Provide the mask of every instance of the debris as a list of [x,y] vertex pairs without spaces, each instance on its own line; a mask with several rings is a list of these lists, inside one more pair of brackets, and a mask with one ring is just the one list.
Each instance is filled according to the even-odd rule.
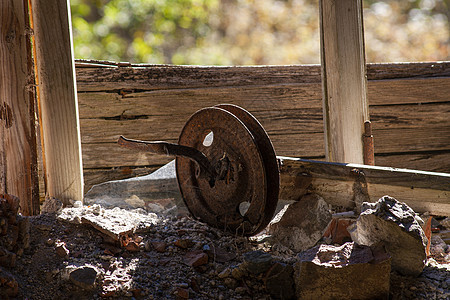
[[158,252],[162,253],[165,252],[167,244],[165,242],[161,241],[152,241],[151,244],[154,249]]
[[193,242],[192,240],[188,239],[177,239],[174,243],[174,245],[180,248],[185,249],[192,247],[194,243]]
[[95,185],[85,194],[84,201],[86,205],[91,205],[98,204],[105,208],[110,209],[116,207],[127,209],[143,208],[150,212],[168,216],[186,215],[187,211],[178,188],[175,169],[175,160],[174,160],[149,175],[121,180],[110,181]]
[[193,250],[195,251],[187,252],[184,257],[184,262],[188,265],[194,267],[198,267],[204,265],[208,263],[208,255],[201,250]]
[[55,250],[56,254],[60,257],[65,259],[68,258],[70,252],[69,251],[66,247],[66,244],[63,242],[58,242],[56,245]]
[[274,240],[295,252],[303,251],[312,247],[321,239],[332,216],[328,208],[328,204],[319,196],[315,194],[309,194],[302,197],[301,200],[286,207],[275,216],[269,226],[269,232]]
[[6,298],[4,299],[9,299],[9,297],[17,297],[19,290],[19,286],[17,281],[14,276],[5,270],[0,267],[0,297],[1,299]]
[[14,267],[16,264],[16,257],[22,255],[25,249],[29,248],[29,242],[30,236],[29,232],[30,226],[28,217],[24,217],[18,214],[19,204],[19,200],[17,197],[7,194],[0,194],[0,267]]
[[216,262],[223,263],[230,261],[236,258],[236,253],[229,252],[225,250],[224,249],[213,245],[209,246],[210,245],[204,245],[203,249],[208,255],[211,260]]
[[295,265],[295,275],[296,293],[297,299],[389,299],[390,272],[390,266],[391,260],[388,254],[382,249],[371,249],[370,247],[357,245],[353,242],[349,242],[337,247],[335,246],[322,244],[299,254],[298,261]]
[[189,290],[185,288],[179,287],[177,287],[175,291],[176,299],[189,299]]
[[364,202],[362,206],[361,213],[355,224],[351,225],[349,229],[353,241],[361,245],[371,246],[381,244],[385,246],[388,252],[392,257],[392,269],[399,272],[404,275],[417,276],[421,273],[425,265],[427,240],[424,232],[416,217],[415,212],[408,206],[389,196],[384,196],[375,203],[370,203]]
[[156,224],[159,220],[156,214],[138,210],[130,211],[118,208],[110,209],[105,209],[96,204],[91,207],[69,208],[65,209],[58,215],[58,219],[70,222],[82,223],[90,225],[99,231],[116,241],[119,241],[121,236],[128,235],[137,231],[144,231]]
[[41,209],[41,213],[56,213],[62,209],[63,207],[63,202],[60,200],[54,197],[47,197],[43,204],[42,205]]
[[92,289],[95,287],[95,283],[97,276],[97,272],[94,268],[86,266],[85,266],[78,268],[71,272],[70,273],[69,277],[71,281],[72,282],[83,289],[88,290]]

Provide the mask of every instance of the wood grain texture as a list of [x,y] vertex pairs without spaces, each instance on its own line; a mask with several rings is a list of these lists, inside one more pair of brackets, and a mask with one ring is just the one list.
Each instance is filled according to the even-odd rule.
[[364,131],[364,122],[369,119],[366,80],[366,70],[364,46],[364,34],[362,16],[362,0],[319,0],[320,9],[321,55],[323,99],[323,113],[325,133],[325,152],[327,161],[362,163],[364,155],[362,138]]
[[[99,67],[99,64],[81,66],[77,68],[77,86],[79,92],[136,90],[145,91],[163,89],[201,88],[220,87],[240,87],[256,85],[261,86],[283,84],[318,83],[320,91],[321,77],[320,65],[265,66],[233,67],[206,67],[192,66],[130,65],[134,67],[119,68],[117,63],[111,63]],[[443,77],[450,77],[450,61],[444,62],[414,63],[367,64],[367,76],[369,80],[412,79]]]
[[[134,170],[161,165],[170,161],[170,157],[158,156],[120,151],[116,144],[117,137],[122,134],[139,139],[176,141],[182,127],[192,113],[201,108],[227,102],[244,107],[257,117],[269,134],[279,155],[319,158],[324,156],[322,106],[322,96],[319,66],[222,67],[170,66],[144,66],[129,68],[119,67],[114,63],[97,62],[93,65],[85,63],[77,68],[78,96],[83,148],[83,158],[87,185],[113,179],[124,178],[123,170],[131,170],[129,177],[135,176]],[[450,146],[446,139],[449,133],[450,121],[446,116],[450,110],[450,62],[431,63],[368,64],[368,86],[371,117],[375,133],[376,165],[397,166],[434,171],[450,172],[450,166],[446,163]]]
[[38,79],[38,83],[41,135],[43,146],[43,156],[46,181],[46,191],[49,196],[58,198],[67,204],[69,200],[83,200],[83,175],[82,168],[78,110],[73,58],[72,54],[69,1],[46,1],[32,0],[33,27],[35,36],[36,64]]
[[287,173],[290,177],[296,171],[299,177],[307,176],[312,179],[309,190],[320,195],[330,204],[343,206],[347,208],[355,208],[355,184],[366,190],[368,196],[367,201],[374,202],[384,195],[389,195],[407,204],[417,212],[429,212],[435,215],[450,216],[450,174],[428,172],[411,170],[349,164],[322,162],[299,159],[278,157],[281,163],[281,184],[283,184],[283,174]]
[[[374,132],[375,138],[375,150],[377,154],[404,153],[416,151],[426,152],[430,150],[430,144],[435,150],[444,151],[449,150],[448,140],[450,139],[448,128],[444,127],[429,127],[431,128],[407,129],[387,129]],[[125,166],[136,166],[155,165],[167,162],[167,157],[163,155],[141,153],[125,149],[119,148],[116,142],[111,142],[107,143],[83,143],[83,150],[84,168],[99,168]],[[305,133],[272,135],[268,132],[274,146],[277,155],[300,157],[317,157],[324,156],[323,137],[323,133]],[[151,138],[153,136],[151,130],[142,130],[140,134],[130,136],[145,140],[156,140]],[[167,138],[166,141],[171,142],[176,142],[177,138]],[[125,130],[123,131],[132,134],[132,131]]]
[[5,0],[0,2],[0,193],[8,193],[20,198],[20,210],[23,215],[34,215],[39,213],[39,190],[37,172],[36,140],[35,131],[35,101],[31,86],[33,82],[29,81],[33,74],[29,59],[31,55],[27,30],[28,7],[24,6],[27,1],[19,0]]

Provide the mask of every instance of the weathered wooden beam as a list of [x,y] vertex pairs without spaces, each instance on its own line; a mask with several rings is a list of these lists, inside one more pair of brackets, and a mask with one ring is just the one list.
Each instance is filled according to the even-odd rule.
[[39,191],[37,171],[37,160],[35,126],[35,97],[33,91],[33,70],[31,62],[31,48],[29,44],[28,11],[27,1],[21,0],[1,0],[0,5],[0,194],[8,193],[20,198],[20,212],[25,215],[39,214]]
[[364,122],[369,119],[366,82],[366,73],[362,11],[362,0],[320,0],[321,53],[323,98],[323,113],[325,133],[325,153],[328,161],[363,163],[363,144]]
[[[306,190],[319,194],[330,204],[352,209],[363,201],[374,202],[384,195],[389,195],[407,204],[418,213],[428,212],[433,215],[450,216],[450,174],[430,172],[355,164],[334,163],[279,156],[281,179],[281,187],[283,191],[296,190],[302,183],[305,177],[305,182],[312,181]],[[289,200],[299,200],[288,195],[280,194],[280,199]]]
[[83,197],[83,179],[79,122],[74,65],[71,34],[70,5],[68,0],[58,1],[49,1],[31,0],[32,6],[33,25],[35,41],[35,55],[38,83],[38,94],[43,155],[47,195],[61,199],[64,203],[68,203],[69,199],[82,201]]

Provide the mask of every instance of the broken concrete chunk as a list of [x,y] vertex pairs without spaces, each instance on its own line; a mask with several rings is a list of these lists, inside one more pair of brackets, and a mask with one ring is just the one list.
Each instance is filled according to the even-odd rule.
[[118,208],[110,209],[103,209],[98,205],[94,205],[90,207],[85,206],[78,208],[64,208],[58,215],[58,219],[70,222],[79,222],[90,225],[99,231],[110,237],[115,241],[119,241],[121,236],[129,235],[134,232],[144,231],[156,224],[159,220],[157,216],[152,213],[148,213],[143,210],[130,211]]
[[408,206],[389,196],[384,196],[375,203],[363,203],[361,215],[354,224],[349,227],[349,231],[353,241],[361,245],[371,246],[380,244],[385,246],[386,249],[392,257],[392,269],[404,275],[417,276],[421,273],[425,265],[427,239],[423,230],[417,219],[414,211]]
[[295,272],[294,279],[296,287],[296,293],[297,299],[389,299],[390,271],[390,256],[382,249],[372,249],[368,247],[356,245],[354,242],[348,242],[341,246],[324,245],[319,245],[304,252],[298,255],[298,261],[295,265]]
[[290,249],[295,252],[303,251],[312,247],[320,240],[323,235],[332,216],[325,201],[319,196],[315,194],[308,194],[299,201],[288,206],[279,213],[274,219],[269,226],[269,232],[276,242]]

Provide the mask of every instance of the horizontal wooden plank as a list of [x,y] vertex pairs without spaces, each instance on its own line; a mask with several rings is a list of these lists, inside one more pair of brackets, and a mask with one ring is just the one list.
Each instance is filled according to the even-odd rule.
[[[184,125],[191,113],[181,112],[174,109],[168,109],[169,115],[160,114],[146,115],[129,115],[125,113],[120,117],[85,119],[80,119],[82,138],[82,143],[115,142],[120,135],[128,136],[143,140],[176,140]],[[376,136],[377,130],[386,129],[403,129],[426,128],[437,126],[450,128],[450,120],[447,116],[450,112],[450,105],[440,103],[429,105],[389,106],[376,106],[371,108],[371,118]],[[253,115],[257,118],[270,135],[285,134],[295,135],[305,133],[323,132],[322,109],[318,108],[288,109],[280,110],[269,107],[265,110],[251,111]],[[428,149],[433,150],[432,143]]]
[[355,184],[357,189],[362,189],[366,201],[374,202],[384,195],[388,195],[406,203],[417,212],[428,212],[432,214],[450,216],[450,174],[419,171],[352,164],[346,164],[312,161],[301,159],[279,157],[281,165],[281,185],[283,185],[283,177],[286,173],[290,178],[294,173],[301,177],[307,176],[311,183],[309,190],[320,195],[330,204],[343,206],[349,208],[355,207],[355,199],[362,195],[355,195]]
[[[125,89],[133,89],[146,90],[176,88],[185,88],[221,86],[261,85],[295,83],[320,83],[320,65],[266,66],[251,66],[229,67],[218,66],[214,67],[204,66],[143,65],[132,67],[119,67],[115,65],[110,67],[89,68],[81,67],[76,67],[77,83],[78,91],[107,91]],[[401,78],[450,76],[450,62],[436,62],[432,63],[407,63],[385,64],[367,64],[367,70],[368,80],[375,80]]]
[[[412,151],[429,151],[432,144],[433,150],[449,150],[450,133],[447,127],[430,127],[426,128],[392,129],[386,129],[374,131],[375,141],[375,153],[396,153]],[[156,165],[161,164],[161,160],[164,160],[164,156],[136,152],[126,149],[119,148],[115,142],[107,143],[82,143],[84,167],[91,168],[97,168],[123,166],[135,166]],[[273,144],[278,155],[301,157],[318,157],[324,155],[323,137],[323,133],[307,133],[270,135]],[[152,134],[151,130],[146,129],[138,134],[131,135],[131,137],[146,140],[151,140]],[[168,139],[169,142],[176,142],[172,139]]]
[[383,155],[379,155],[375,156],[375,165],[380,166],[392,167],[405,168],[428,171],[450,173],[450,150],[447,152],[432,152],[416,153],[412,152],[400,154]]
[[439,77],[437,78],[400,79],[378,80],[368,81],[368,97],[369,105],[381,105],[404,104],[429,103],[438,102],[450,102],[450,77]]
[[[321,86],[317,84],[285,84],[273,86],[261,86],[170,90],[126,94],[122,96],[116,93],[95,92],[91,93],[79,93],[78,97],[80,114],[80,118],[103,118],[122,117],[123,119],[149,115],[190,115],[199,109],[221,103],[229,103],[241,106],[253,113],[261,111],[303,109],[319,108],[321,110],[322,105]],[[369,101],[371,105],[410,104],[436,102],[450,102],[450,78],[432,78],[416,80],[375,81],[369,83]]]
[[[439,172],[450,172],[450,151],[446,153],[405,154],[390,155],[384,156],[376,156],[376,164],[379,166],[405,168],[428,171]],[[163,165],[168,159],[165,157],[160,166],[140,167],[121,167],[98,169],[94,169],[84,168],[85,190],[88,191],[92,185],[112,180],[116,180],[133,177],[147,175]],[[297,185],[301,179],[289,178],[284,177],[284,185],[288,185],[290,182]],[[296,196],[298,193],[290,193]],[[284,195],[289,194],[285,192]]]
[[105,91],[125,89],[152,90],[158,89],[185,88],[205,88],[213,86],[224,86],[263,85],[282,83],[308,83],[320,81],[320,68],[316,65],[306,65],[304,66],[273,66],[231,67],[215,66],[217,67],[197,66],[158,66],[131,68],[132,67],[106,68],[78,68],[76,69],[78,91]]
[[138,115],[161,115],[165,116],[180,115],[189,115],[202,108],[223,103],[229,103],[238,105],[252,112],[267,111],[272,109],[283,110],[288,109],[317,108],[322,109],[321,88],[319,84],[282,84],[280,85],[256,86],[195,89],[163,90],[127,94],[122,96],[116,93],[78,93],[80,118],[98,118],[122,116],[126,118]]

